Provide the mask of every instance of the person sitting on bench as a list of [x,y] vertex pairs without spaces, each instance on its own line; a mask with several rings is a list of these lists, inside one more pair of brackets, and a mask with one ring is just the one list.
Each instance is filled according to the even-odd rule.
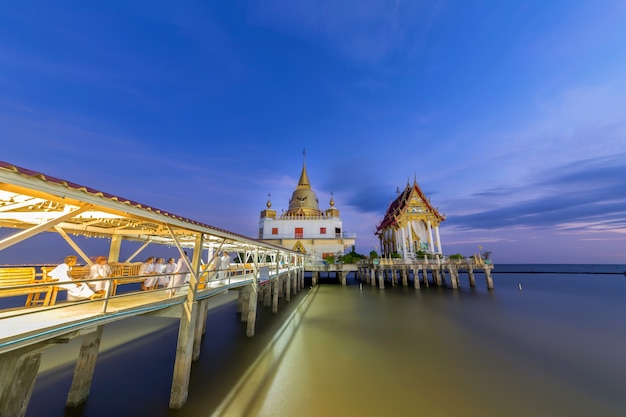
[[77,282],[70,277],[69,273],[72,267],[77,263],[77,256],[70,255],[65,257],[64,262],[48,273],[49,277],[53,280],[61,282],[69,282],[66,284],[61,284],[60,286],[68,291],[67,298],[68,301],[76,301],[100,298],[104,295],[103,291],[94,292],[85,282]]

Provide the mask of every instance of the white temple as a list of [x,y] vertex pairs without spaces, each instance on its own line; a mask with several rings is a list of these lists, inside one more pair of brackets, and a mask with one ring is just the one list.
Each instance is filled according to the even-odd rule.
[[267,208],[260,213],[259,230],[259,239],[267,242],[281,245],[285,247],[323,259],[330,255],[336,256],[341,255],[355,244],[356,234],[348,234],[343,232],[339,210],[334,205],[334,201],[331,192],[330,207],[323,212],[319,208],[319,201],[311,187],[306,169],[306,162],[304,162],[299,182],[289,202],[289,208],[278,217],[268,197]]

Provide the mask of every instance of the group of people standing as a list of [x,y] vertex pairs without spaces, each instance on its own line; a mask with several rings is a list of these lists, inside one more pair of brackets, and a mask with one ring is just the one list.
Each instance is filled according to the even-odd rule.
[[[68,291],[67,300],[72,301],[101,298],[106,294],[110,281],[106,280],[111,274],[111,269],[105,256],[98,256],[90,268],[89,279],[97,279],[101,280],[87,283],[72,279],[70,272],[77,262],[77,257],[72,255],[65,257],[64,262],[53,269],[48,274],[51,279],[61,282],[68,282],[59,286]],[[170,295],[174,295],[181,286],[189,282],[190,262],[185,251],[184,257],[180,257],[177,262],[175,258],[169,258],[166,264],[164,258],[150,256],[142,264],[138,274],[146,277],[141,286],[142,291],[160,288],[169,288]],[[231,259],[227,252],[222,252],[217,264],[219,275],[218,279],[223,279],[227,277],[227,270],[230,266]]]
[[189,271],[187,254],[185,251],[184,258],[181,256],[177,262],[174,258],[169,258],[166,264],[163,258],[150,257],[140,266],[139,275],[146,275],[147,277],[144,281],[141,288],[143,290],[148,290],[166,287],[170,289],[170,294],[174,294],[178,288],[189,281]]

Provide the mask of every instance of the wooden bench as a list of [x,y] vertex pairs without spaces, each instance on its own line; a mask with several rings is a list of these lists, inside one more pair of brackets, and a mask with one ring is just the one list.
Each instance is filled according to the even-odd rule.
[[5,287],[9,287],[21,285],[30,285],[45,282],[45,277],[38,280],[35,267],[19,267],[15,268],[0,268],[0,297],[9,297],[27,295],[25,306],[46,306],[53,305],[55,301],[53,298],[55,286],[50,285],[41,287],[33,286],[21,288],[5,289]]
[[111,295],[115,295],[119,285],[131,283],[139,283],[145,281],[146,276],[140,276],[139,271],[143,262],[126,263],[116,262],[111,262],[109,265],[111,269],[111,277],[116,278],[111,281]]

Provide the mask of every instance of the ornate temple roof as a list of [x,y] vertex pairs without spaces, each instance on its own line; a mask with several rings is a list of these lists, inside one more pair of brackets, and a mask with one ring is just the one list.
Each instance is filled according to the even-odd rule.
[[319,208],[319,203],[315,193],[311,188],[310,183],[306,169],[306,163],[304,160],[302,170],[298,184],[289,202],[289,208],[285,214],[294,215],[314,216],[322,214]]
[[383,219],[377,227],[377,231],[397,224],[399,218],[403,216],[407,210],[413,210],[412,212],[422,215],[426,218],[430,217],[435,219],[440,222],[445,220],[445,215],[440,214],[436,208],[432,206],[429,199],[427,199],[415,180],[411,186],[408,182],[406,188],[398,194],[397,198],[391,202]]

